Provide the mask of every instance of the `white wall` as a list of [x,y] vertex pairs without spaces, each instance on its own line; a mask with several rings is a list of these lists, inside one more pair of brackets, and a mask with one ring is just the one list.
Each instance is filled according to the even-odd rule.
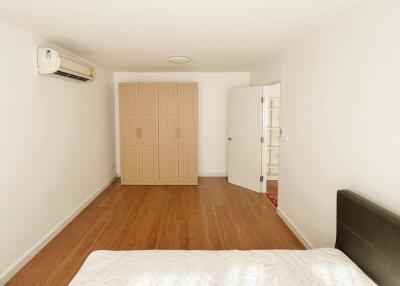
[[[282,144],[280,161],[279,208],[283,215],[293,223],[313,247],[332,246],[335,240],[336,190],[346,188],[354,191],[400,215],[399,169],[400,157],[400,52],[400,18],[398,14],[400,7],[400,1],[365,1],[364,5],[289,49],[282,57],[282,90],[281,125],[290,140]],[[253,74],[252,78],[259,76]]]
[[256,65],[248,67],[250,74],[250,85],[265,85],[278,82],[281,78],[282,70],[282,61],[281,56],[277,56],[272,58],[266,62]]
[[[198,130],[199,148],[198,152],[199,160],[199,176],[225,176],[227,171],[226,162],[226,117],[227,93],[230,88],[240,86],[244,86],[249,84],[249,72],[216,72],[212,73],[198,72],[171,72],[149,73],[118,72],[114,74],[115,102],[118,102],[119,93],[118,86],[120,82],[198,82],[198,105],[199,111]],[[115,112],[116,116],[117,160],[117,171],[119,174],[119,148],[120,144],[119,139],[119,116],[118,105],[117,103]]]
[[44,40],[29,33],[4,22],[0,22],[0,131],[2,136],[0,143],[0,285],[49,239],[70,216],[108,182],[116,173],[111,167],[115,160],[113,85],[113,74],[97,66],[98,78],[92,83],[80,83],[38,75],[36,71],[36,50],[38,46],[53,46]]

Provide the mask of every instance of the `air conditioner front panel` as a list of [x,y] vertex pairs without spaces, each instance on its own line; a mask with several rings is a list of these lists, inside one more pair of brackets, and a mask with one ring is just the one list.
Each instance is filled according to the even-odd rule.
[[93,73],[93,69],[80,63],[70,59],[63,56],[61,56],[60,59],[61,59],[60,68],[61,69],[65,71],[69,71],[74,74],[79,75],[83,75],[91,77]]

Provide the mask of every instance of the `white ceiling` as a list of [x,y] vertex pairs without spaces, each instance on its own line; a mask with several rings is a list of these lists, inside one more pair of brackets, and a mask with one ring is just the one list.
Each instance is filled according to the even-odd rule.
[[[116,71],[149,71],[180,70],[219,71],[240,70],[249,65],[264,61],[288,46],[297,39],[317,29],[320,25],[353,7],[359,0],[63,0],[0,0],[0,19],[18,25],[39,35],[90,60]],[[192,63],[178,66],[167,62],[165,58],[171,55],[187,55],[193,58]]]

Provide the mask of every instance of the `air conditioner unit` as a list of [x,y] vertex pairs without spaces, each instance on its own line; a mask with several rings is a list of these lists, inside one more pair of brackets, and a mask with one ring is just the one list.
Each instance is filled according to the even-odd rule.
[[91,81],[95,80],[95,70],[91,67],[79,60],[62,54],[55,50],[47,48],[38,48],[38,70],[39,74],[55,76],[84,82]]

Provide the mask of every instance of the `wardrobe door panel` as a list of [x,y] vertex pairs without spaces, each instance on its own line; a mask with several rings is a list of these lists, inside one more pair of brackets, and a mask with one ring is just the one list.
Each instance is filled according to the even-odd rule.
[[139,86],[139,92],[140,98],[139,98],[142,117],[145,117],[158,118],[158,84],[154,83],[140,83]]
[[139,151],[136,149],[122,149],[121,152],[121,156],[123,159],[121,162],[121,184],[138,184],[140,180],[139,157]]
[[139,105],[141,112],[141,123],[142,127],[139,132],[140,142],[140,183],[157,183],[159,178],[158,177],[158,88],[157,84],[148,83],[139,84]]
[[197,83],[182,83],[178,85],[178,104],[179,126],[179,181],[182,183],[193,184],[197,184],[198,178],[197,172],[198,167],[197,156]]
[[197,183],[197,159],[196,142],[197,138],[195,133],[197,132],[197,120],[194,118],[181,118],[179,121],[180,130],[179,153],[179,179],[181,182],[192,183]]
[[124,117],[121,121],[121,143],[122,147],[121,150],[121,178],[122,184],[130,184],[139,183],[140,170],[139,165],[140,143],[137,132],[140,126],[140,120],[135,117]]
[[160,182],[178,182],[179,178],[178,171],[178,154],[179,156],[178,142],[178,87],[176,83],[163,83],[159,85],[159,174]]
[[139,183],[140,179],[140,166],[139,162],[140,152],[140,142],[138,136],[138,131],[141,125],[140,120],[140,114],[138,106],[139,99],[138,90],[138,84],[128,84],[122,83],[120,86],[120,118],[121,134],[120,138],[121,142],[121,184],[132,184]]
[[141,136],[140,169],[140,181],[143,183],[150,183],[159,181],[158,180],[158,121],[157,119],[143,119]]
[[121,117],[130,116],[139,117],[140,115],[139,97],[138,88],[138,84],[132,83],[121,83],[120,86],[120,115]]
[[122,119],[120,125],[121,131],[121,143],[123,147],[123,148],[132,149],[139,149],[140,147],[139,145],[140,143],[138,135],[139,129],[141,128],[140,119],[136,117],[126,117]]
[[178,104],[179,117],[193,117],[197,118],[197,83],[180,83],[179,86],[179,106]]

